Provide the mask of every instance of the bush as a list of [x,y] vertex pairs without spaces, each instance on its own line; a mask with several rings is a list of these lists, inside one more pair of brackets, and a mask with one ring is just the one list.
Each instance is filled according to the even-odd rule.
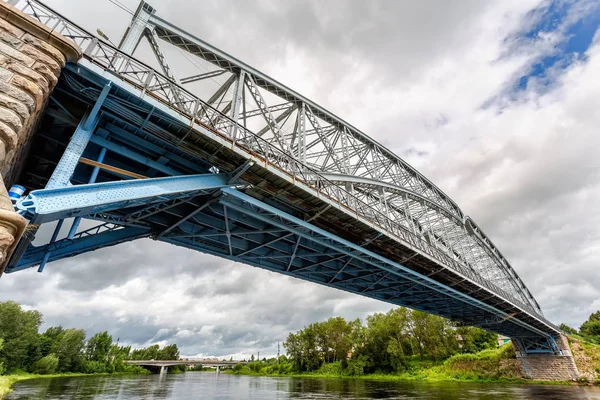
[[240,373],[242,370],[244,366],[243,364],[236,364],[233,368],[233,372],[236,373]]
[[56,372],[59,363],[59,359],[53,354],[49,354],[42,358],[35,363],[34,368],[34,372],[40,374],[52,374]]
[[98,361],[85,361],[83,365],[83,372],[87,374],[102,373],[106,373],[107,371],[106,365],[102,362]]
[[345,370],[345,374],[349,376],[360,376],[364,375],[364,370],[366,366],[366,362],[361,359],[357,358],[352,358],[348,361],[348,365]]
[[332,375],[337,376],[341,375],[342,371],[341,364],[340,362],[334,362],[332,363],[327,363],[321,366],[319,370],[318,369],[318,373],[328,375]]

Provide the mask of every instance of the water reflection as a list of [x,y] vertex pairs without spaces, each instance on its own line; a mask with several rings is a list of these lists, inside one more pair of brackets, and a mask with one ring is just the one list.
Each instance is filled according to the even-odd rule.
[[558,400],[568,399],[581,400],[600,400],[600,388],[592,387],[452,383],[388,382],[361,380],[332,380],[236,376],[223,374],[191,372],[178,375],[124,376],[39,379],[17,383],[14,391],[5,398],[9,400],[35,400],[39,399],[58,400],[125,400],[138,399],[161,400],[205,399],[234,400],[249,399],[254,400],[295,399],[318,400],[341,399],[358,400],[389,399],[466,400],[500,400],[533,399]]

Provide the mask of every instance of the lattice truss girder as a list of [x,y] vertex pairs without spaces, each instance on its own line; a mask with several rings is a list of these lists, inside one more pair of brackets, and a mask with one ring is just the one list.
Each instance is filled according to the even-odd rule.
[[[85,51],[87,58],[134,83],[205,125],[219,132],[223,132],[290,173],[302,172],[307,176],[313,175],[321,187],[332,186],[331,193],[339,193],[337,200],[356,212],[359,217],[375,223],[445,264],[461,272],[472,271],[485,284],[513,297],[540,315],[541,310],[523,283],[505,258],[475,223],[467,217],[453,201],[423,176],[391,152],[352,126],[279,83],[157,16],[149,4],[141,3],[120,48],[133,54],[141,38],[146,37],[163,73],[158,73],[133,58],[125,56],[37,2],[24,2],[25,11],[77,42]],[[212,68],[186,77],[179,77],[169,63],[169,58],[161,48],[164,43],[172,45]],[[217,78],[218,86],[209,91],[194,85]],[[291,155],[294,161],[290,162],[285,154]]]

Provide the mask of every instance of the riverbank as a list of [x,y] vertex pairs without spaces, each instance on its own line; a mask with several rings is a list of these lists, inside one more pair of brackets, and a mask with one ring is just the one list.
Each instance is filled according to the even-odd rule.
[[343,369],[341,363],[327,363],[317,370],[310,372],[297,372],[285,365],[262,362],[255,362],[236,367],[231,373],[243,375],[334,379],[360,379],[390,381],[455,382],[533,384],[560,385],[580,384],[585,385],[600,385],[598,374],[600,370],[600,346],[587,343],[580,340],[575,339],[570,343],[576,363],[582,376],[578,381],[535,381],[523,378],[520,366],[520,360],[516,358],[512,345],[508,344],[496,349],[486,350],[473,354],[461,354],[455,355],[443,361],[424,361],[414,358],[408,359],[403,372],[366,374],[358,373],[347,367]]

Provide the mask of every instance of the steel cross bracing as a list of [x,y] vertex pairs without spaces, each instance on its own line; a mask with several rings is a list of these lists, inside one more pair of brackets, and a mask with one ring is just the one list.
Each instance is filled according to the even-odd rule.
[[[287,174],[300,187],[318,194],[355,218],[443,266],[488,289],[530,313],[541,316],[541,310],[533,297],[505,258],[475,223],[466,216],[452,200],[418,172],[388,150],[349,124],[281,84],[155,15],[155,11],[145,3],[141,4],[121,45],[120,51],[82,29],[42,4],[34,1],[15,1],[22,10],[75,42],[85,51],[83,65],[90,65],[105,71],[136,88],[140,99],[147,97],[161,102],[190,122],[190,129],[179,141],[183,146],[202,129],[230,143],[235,149]],[[171,44],[213,65],[211,71],[178,80],[156,39]],[[131,56],[143,36],[153,38],[151,45],[163,72],[157,71]],[[224,82],[213,92],[199,95],[181,85],[208,79],[217,76],[224,77]],[[124,135],[133,135],[118,124],[119,103],[109,97],[107,114],[116,119],[108,128],[121,129]],[[164,134],[156,130],[153,140]],[[102,137],[92,138],[99,144]]]

